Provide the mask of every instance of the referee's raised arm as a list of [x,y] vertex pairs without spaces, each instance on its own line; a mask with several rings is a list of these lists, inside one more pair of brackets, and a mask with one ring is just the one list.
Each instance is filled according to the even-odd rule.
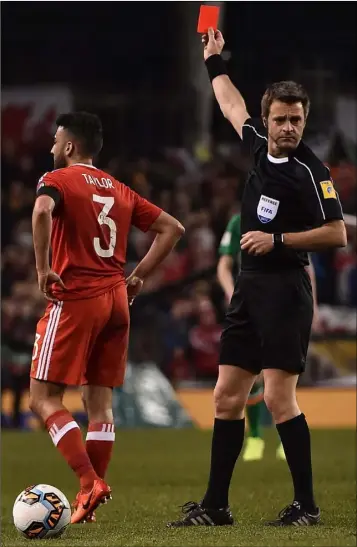
[[224,40],[222,34],[219,30],[215,31],[210,27],[207,34],[203,35],[202,40],[204,44],[204,57],[209,75],[217,101],[223,114],[231,123],[242,139],[242,126],[249,117],[244,99],[238,90],[233,84],[228,75],[223,60],[220,55],[224,46]]

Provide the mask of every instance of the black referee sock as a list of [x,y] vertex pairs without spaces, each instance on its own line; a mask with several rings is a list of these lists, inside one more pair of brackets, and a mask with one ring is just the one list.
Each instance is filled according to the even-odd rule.
[[230,484],[236,461],[242,449],[244,439],[245,423],[245,419],[235,420],[224,420],[216,418],[214,424],[211,454],[211,467],[208,488],[203,500],[203,505],[208,508],[220,508],[228,506],[228,493]]
[[304,413],[300,415],[282,423],[276,425],[279,434],[283,445],[287,461],[292,476],[294,488],[294,500],[299,501],[306,511],[314,513],[316,509],[313,493],[310,432]]

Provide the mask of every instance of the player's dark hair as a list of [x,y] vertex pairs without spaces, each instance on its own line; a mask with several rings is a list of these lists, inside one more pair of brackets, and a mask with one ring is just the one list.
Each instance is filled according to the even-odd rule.
[[261,114],[263,118],[268,118],[271,105],[275,99],[288,104],[293,104],[301,101],[304,111],[305,121],[308,115],[310,107],[310,100],[306,91],[303,86],[293,81],[280,81],[272,84],[268,87],[263,96],[261,102]]
[[56,122],[57,127],[62,127],[65,129],[77,140],[80,152],[83,156],[92,157],[98,155],[103,145],[102,126],[100,119],[97,115],[85,112],[73,112],[61,114],[57,119]]

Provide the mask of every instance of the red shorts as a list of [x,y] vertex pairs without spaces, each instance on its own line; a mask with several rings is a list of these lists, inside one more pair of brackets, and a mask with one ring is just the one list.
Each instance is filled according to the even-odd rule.
[[44,316],[38,322],[31,369],[31,378],[68,385],[82,385],[86,384],[110,387],[123,385],[126,364],[129,333],[129,313],[126,286],[123,284],[95,298],[48,303]]

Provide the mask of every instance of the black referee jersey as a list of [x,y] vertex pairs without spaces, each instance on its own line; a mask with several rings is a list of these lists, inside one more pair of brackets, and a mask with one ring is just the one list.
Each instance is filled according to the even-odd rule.
[[[343,219],[341,205],[328,169],[315,155],[310,148],[301,141],[297,149],[285,158],[274,158],[268,153],[267,132],[261,121],[256,119],[247,119],[243,127],[243,146],[254,159],[254,164],[248,176],[243,195],[241,213],[241,226],[242,234],[252,231],[260,231],[270,233],[279,233],[300,232],[318,227],[329,221]],[[279,271],[300,268],[309,263],[307,252],[281,246],[262,256],[249,255],[247,251],[242,250],[241,259],[241,271]]]

